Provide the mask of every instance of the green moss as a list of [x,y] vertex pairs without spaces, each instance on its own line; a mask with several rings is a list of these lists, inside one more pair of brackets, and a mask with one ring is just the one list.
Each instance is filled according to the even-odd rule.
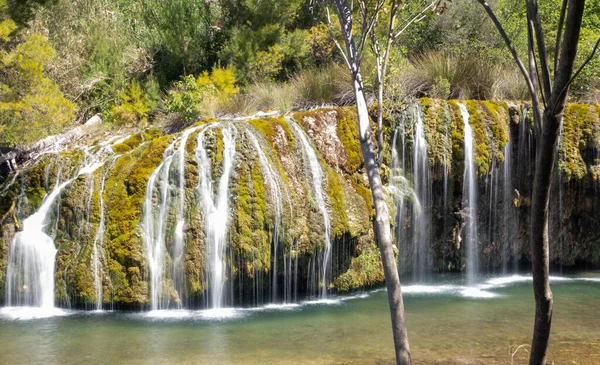
[[254,161],[253,167],[249,168],[245,167],[241,169],[234,193],[235,197],[235,222],[232,234],[232,242],[240,261],[240,267],[235,267],[234,272],[239,274],[244,273],[250,278],[254,278],[257,271],[269,272],[270,268],[270,252],[271,235],[269,227],[273,223],[268,221],[266,217],[267,211],[265,201],[265,186],[258,162]]
[[362,152],[359,139],[358,119],[354,108],[337,108],[338,118],[337,127],[336,129],[338,137],[344,146],[347,157],[347,161],[344,169],[347,174],[352,174],[360,168],[362,164]]
[[375,213],[372,192],[369,186],[364,180],[363,176],[359,174],[354,174],[350,179],[352,186],[358,194],[360,196],[361,196],[365,203],[370,217],[374,217]]
[[452,100],[447,102],[452,121],[452,125],[450,137],[451,138],[452,152],[453,171],[464,171],[464,124],[458,103],[458,101]]
[[305,129],[308,127],[306,123],[307,118],[315,120],[317,125],[323,124],[323,115],[334,111],[336,118],[336,134],[344,149],[346,163],[341,167],[346,173],[351,174],[357,171],[362,165],[362,152],[359,139],[358,121],[355,108],[349,107],[342,107],[338,108],[324,108],[308,111],[298,112],[294,113],[294,119],[298,121]]
[[381,261],[379,250],[375,244],[369,244],[363,247],[359,255],[352,259],[349,270],[339,276],[334,280],[333,285],[338,291],[343,292],[375,285],[384,282],[385,278]]
[[559,170],[566,180],[577,179],[582,179],[590,171],[594,177],[596,169],[592,168],[588,169],[588,163],[600,163],[600,161],[585,161],[586,156],[589,155],[588,150],[600,150],[600,133],[598,128],[600,116],[600,106],[587,105],[569,104],[565,109],[563,125],[563,133],[560,140],[558,164]]
[[428,144],[428,153],[430,166],[442,166],[450,162],[450,158],[452,151],[452,147],[449,138],[452,127],[452,122],[446,101],[442,100],[423,98],[420,102],[424,116],[424,126],[426,137]]
[[277,149],[276,136],[278,127],[283,129],[290,149],[293,150],[295,141],[292,133],[286,121],[284,115],[279,117],[275,118],[253,119],[248,122],[250,124],[265,136],[271,145]]
[[343,188],[339,175],[330,167],[326,165],[327,181],[327,195],[329,199],[332,212],[332,233],[334,237],[340,237],[349,231],[349,228],[347,216],[345,209],[346,205],[344,201]]
[[117,160],[105,185],[106,223],[106,250],[109,254],[109,271],[113,287],[114,300],[123,303],[142,303],[147,300],[145,286],[134,283],[130,268],[135,267],[142,268],[144,259],[143,254],[143,246],[138,226],[141,218],[147,183],[152,172],[161,163],[163,154],[173,137],[168,135],[153,140],[132,153],[121,157]]
[[509,136],[509,124],[510,118],[507,104],[503,103],[488,101],[481,101],[481,111],[488,126],[491,133],[491,142],[490,146],[492,149],[491,153],[499,162],[503,162],[504,160],[503,150],[508,142]]

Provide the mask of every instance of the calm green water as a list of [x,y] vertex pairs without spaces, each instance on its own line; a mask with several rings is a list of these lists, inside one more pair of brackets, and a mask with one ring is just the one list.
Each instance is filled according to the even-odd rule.
[[[383,290],[322,303],[307,303],[297,306],[243,310],[154,313],[101,313],[69,312],[65,315],[33,319],[16,319],[26,313],[3,309],[0,313],[0,364],[364,364],[386,364],[394,361],[386,294]],[[437,286],[405,286],[405,299],[411,348],[415,364],[506,364],[510,361],[509,346],[529,343],[532,329],[534,304],[530,281],[522,277],[488,281],[476,289],[467,290],[450,277]],[[555,309],[549,359],[558,364],[600,364],[600,275],[584,280],[553,279]],[[527,352],[521,351],[515,358],[515,363],[525,363]]]

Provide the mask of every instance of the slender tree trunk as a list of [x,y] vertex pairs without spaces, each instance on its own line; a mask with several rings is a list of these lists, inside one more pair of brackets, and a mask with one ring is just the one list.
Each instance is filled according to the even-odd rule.
[[543,135],[538,140],[531,212],[531,246],[532,260],[533,288],[536,306],[534,329],[530,358],[530,364],[545,364],[551,326],[553,303],[553,298],[549,282],[549,252],[548,219],[549,198],[551,177],[554,164],[554,155],[560,123],[558,119],[545,113],[544,117],[545,121]]
[[[375,232],[381,255],[384,271],[391,317],[392,327],[397,364],[407,365],[411,363],[411,357],[405,319],[403,299],[395,255],[394,255],[390,223],[390,217],[385,197],[377,159],[370,133],[364,138],[360,138],[361,148],[375,206]],[[365,102],[357,102],[357,111],[360,124],[369,123],[368,111]],[[353,81],[354,89],[357,100],[364,99],[364,91],[360,82]]]
[[[552,171],[555,163],[555,151],[566,102],[566,98],[572,77],[579,39],[585,0],[569,0],[563,44],[560,54],[560,62],[554,78],[554,85],[549,85],[548,81],[544,80],[546,95],[548,102],[543,114],[543,119],[536,130],[538,134],[536,152],[536,165],[532,197],[531,218],[531,242],[533,285],[536,308],[534,327],[530,358],[530,365],[545,365],[549,340],[553,309],[553,298],[549,282],[549,239],[548,234],[549,200]],[[540,29],[539,17],[535,13],[533,19],[535,29]]]
[[346,48],[346,56],[350,74],[351,72],[353,90],[355,95],[359,127],[359,137],[364,161],[371,189],[375,210],[375,219],[374,226],[376,239],[380,250],[388,296],[391,318],[396,360],[397,365],[412,365],[404,313],[404,308],[399,276],[393,249],[389,212],[385,197],[383,184],[381,179],[377,157],[371,135],[370,123],[360,68],[360,59],[354,41],[352,30],[352,11],[347,0],[332,0],[340,23]]
[[[549,241],[548,232],[549,202],[551,178],[555,162],[555,151],[566,102],[569,86],[580,70],[573,74],[581,27],[585,0],[564,0],[561,10],[561,15],[556,45],[562,44],[561,48],[555,51],[561,55],[554,62],[554,83],[551,85],[542,25],[538,11],[537,0],[526,0],[528,35],[529,72],[528,73],[515,48],[498,19],[489,5],[485,0],[476,0],[482,5],[503,38],[523,76],[531,93],[536,139],[536,158],[534,180],[532,195],[530,236],[532,262],[533,288],[536,307],[533,336],[530,357],[530,365],[545,365],[550,335],[553,305],[553,298],[549,282]],[[538,88],[538,68],[535,57],[536,43],[541,70],[541,94]],[[564,37],[561,43],[560,38],[566,11],[566,19]],[[540,93],[545,104],[543,114],[539,99]]]

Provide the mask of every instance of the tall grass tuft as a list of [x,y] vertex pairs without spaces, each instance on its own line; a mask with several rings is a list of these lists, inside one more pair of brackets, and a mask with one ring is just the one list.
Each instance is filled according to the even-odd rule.
[[491,64],[485,59],[476,55],[456,55],[446,52],[436,52],[430,51],[424,53],[412,60],[402,73],[398,77],[397,82],[402,84],[406,94],[416,96],[425,96],[448,99],[525,99],[527,90],[518,71]]
[[293,89],[298,93],[297,107],[311,107],[325,104],[348,105],[354,103],[354,95],[351,86],[351,79],[345,65],[332,64],[325,67],[317,69],[306,69],[295,75],[290,82]]

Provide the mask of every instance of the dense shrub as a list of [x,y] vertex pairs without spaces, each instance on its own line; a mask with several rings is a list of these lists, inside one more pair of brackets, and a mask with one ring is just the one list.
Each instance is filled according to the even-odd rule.
[[45,76],[45,72],[48,64],[54,56],[54,52],[43,35],[37,34],[31,34],[21,38],[17,33],[17,24],[7,16],[7,7],[6,0],[0,0],[0,74],[2,78],[0,82],[0,143],[7,146],[32,142],[48,135],[60,132],[67,124],[73,121],[76,108],[74,104],[64,98],[57,85]]
[[233,70],[227,69],[215,68],[211,73],[205,72],[198,77],[191,75],[185,76],[179,81],[175,83],[173,88],[169,90],[165,102],[166,110],[171,113],[176,113],[183,122],[190,122],[207,113],[208,107],[206,106],[215,101],[215,98],[229,98],[236,94],[239,90],[235,85],[235,79]]
[[129,86],[119,94],[119,104],[112,107],[109,112],[108,119],[117,125],[135,125],[141,127],[146,126],[148,121],[148,114],[151,112],[150,101],[145,92],[137,80],[133,80]]

